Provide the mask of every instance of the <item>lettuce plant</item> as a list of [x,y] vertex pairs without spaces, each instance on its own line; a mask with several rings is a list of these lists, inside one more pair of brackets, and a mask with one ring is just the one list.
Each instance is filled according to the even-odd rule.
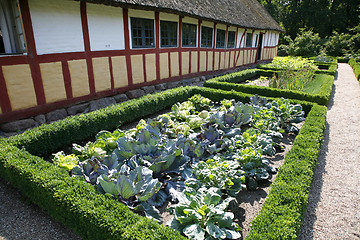
[[55,154],[54,153],[53,163],[57,166],[65,169],[69,171],[70,171],[75,167],[78,165],[79,161],[78,157],[75,154],[65,155],[66,154],[62,151]]
[[207,188],[203,187],[195,191],[187,192],[178,204],[169,209],[170,213],[174,214],[174,218],[169,225],[173,228],[181,232],[189,238],[201,240],[206,239],[237,239],[241,237],[241,235],[238,231],[240,230],[239,225],[233,222],[234,214],[226,211],[229,204],[234,198],[229,197],[224,200],[221,200],[221,193],[218,188]]

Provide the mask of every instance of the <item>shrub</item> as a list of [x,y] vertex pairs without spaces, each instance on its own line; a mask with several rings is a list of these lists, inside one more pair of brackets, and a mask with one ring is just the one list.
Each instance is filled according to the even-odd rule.
[[349,62],[350,65],[353,69],[355,75],[359,82],[360,80],[360,63],[355,61],[354,59],[350,59]]
[[318,33],[313,33],[311,29],[307,31],[304,29],[300,29],[300,32],[299,32],[294,40],[291,39],[290,36],[285,36],[285,41],[289,43],[286,45],[280,45],[279,47],[280,51],[282,51],[288,55],[293,56],[299,56],[308,57],[315,56],[319,55],[320,51],[321,51],[322,41]]

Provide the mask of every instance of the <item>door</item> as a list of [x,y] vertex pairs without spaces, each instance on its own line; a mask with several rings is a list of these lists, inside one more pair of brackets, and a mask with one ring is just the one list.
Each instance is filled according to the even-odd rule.
[[263,33],[260,33],[258,46],[257,55],[257,61],[261,60],[262,47],[263,43]]

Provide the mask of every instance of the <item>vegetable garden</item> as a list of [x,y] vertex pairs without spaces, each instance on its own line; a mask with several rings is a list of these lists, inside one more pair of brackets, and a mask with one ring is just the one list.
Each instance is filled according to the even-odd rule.
[[[241,239],[241,231],[233,213],[239,204],[235,198],[240,191],[256,189],[259,181],[266,181],[276,171],[266,158],[278,152],[280,140],[286,133],[299,131],[294,123],[304,121],[291,149],[287,154],[260,212],[252,222],[251,230],[246,239],[293,239],[297,236],[307,204],[307,200],[325,126],[326,108],[315,102],[326,103],[328,90],[314,96],[289,90],[274,90],[266,88],[258,93],[264,97],[238,91],[195,87],[183,87],[149,95],[101,110],[76,116],[34,129],[8,139],[0,138],[0,176],[6,179],[19,189],[25,196],[47,211],[50,215],[87,239],[183,239],[187,237],[194,239]],[[258,74],[271,75],[273,70],[255,69],[227,75],[222,78],[230,82]],[[123,125],[171,107],[169,112],[147,120],[140,120],[135,128],[124,130],[118,129]],[[158,223],[162,221],[162,211],[170,201],[169,213],[175,217],[164,226]],[[60,151],[73,143],[73,154]],[[281,93],[292,95],[292,99],[274,98]],[[210,83],[227,83],[219,78],[208,81]],[[52,163],[43,159],[55,152]],[[96,140],[83,145],[78,144],[92,137]],[[329,82],[333,81],[333,77],[329,76]]]

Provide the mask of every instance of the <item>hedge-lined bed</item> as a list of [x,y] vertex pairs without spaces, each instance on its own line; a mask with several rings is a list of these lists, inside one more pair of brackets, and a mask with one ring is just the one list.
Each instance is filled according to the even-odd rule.
[[353,69],[355,75],[359,82],[360,80],[360,63],[358,62],[354,59],[350,59],[349,62],[348,62]]
[[[183,101],[195,94],[200,94],[213,100],[218,101],[225,98],[248,102],[252,95],[240,92],[219,90],[195,87],[184,87],[161,92],[83,115],[74,116],[48,125],[41,126],[9,139],[0,138],[0,176],[7,180],[33,202],[47,211],[51,216],[79,234],[85,239],[185,239],[180,233],[158,224],[152,220],[142,217],[130,211],[125,205],[97,192],[95,188],[80,179],[70,177],[67,171],[59,168],[39,157],[54,152],[72,143],[87,139],[103,129],[112,130],[125,123],[130,122],[167,108],[179,101]],[[319,152],[325,126],[326,108],[313,103],[293,100],[292,103],[301,103],[307,115],[305,123],[295,141],[291,151],[287,154],[285,162],[259,215],[255,220],[248,239],[292,239],[298,233],[306,206],[314,168]]]
[[[320,68],[327,68],[325,69],[320,69],[315,72],[317,74],[328,74],[334,76],[335,76],[337,69],[337,61],[335,62],[315,62],[317,61],[313,62]],[[272,67],[268,67],[267,64],[259,64],[257,67],[260,69],[275,71],[278,71],[283,69],[274,68]]]
[[261,76],[271,76],[275,73],[271,70],[257,69],[249,69],[229,74],[211,79],[205,82],[203,86],[217,89],[221,89],[230,91],[232,90],[245,93],[252,94],[258,94],[263,96],[272,97],[281,97],[300,100],[313,102],[317,103],[321,105],[327,105],[330,99],[331,94],[334,81],[334,77],[330,75],[324,74],[317,74],[315,78],[323,78],[325,83],[322,85],[321,90],[319,94],[311,94],[300,91],[272,88],[260,86],[247,85],[243,84],[239,84],[249,79],[254,78]]

